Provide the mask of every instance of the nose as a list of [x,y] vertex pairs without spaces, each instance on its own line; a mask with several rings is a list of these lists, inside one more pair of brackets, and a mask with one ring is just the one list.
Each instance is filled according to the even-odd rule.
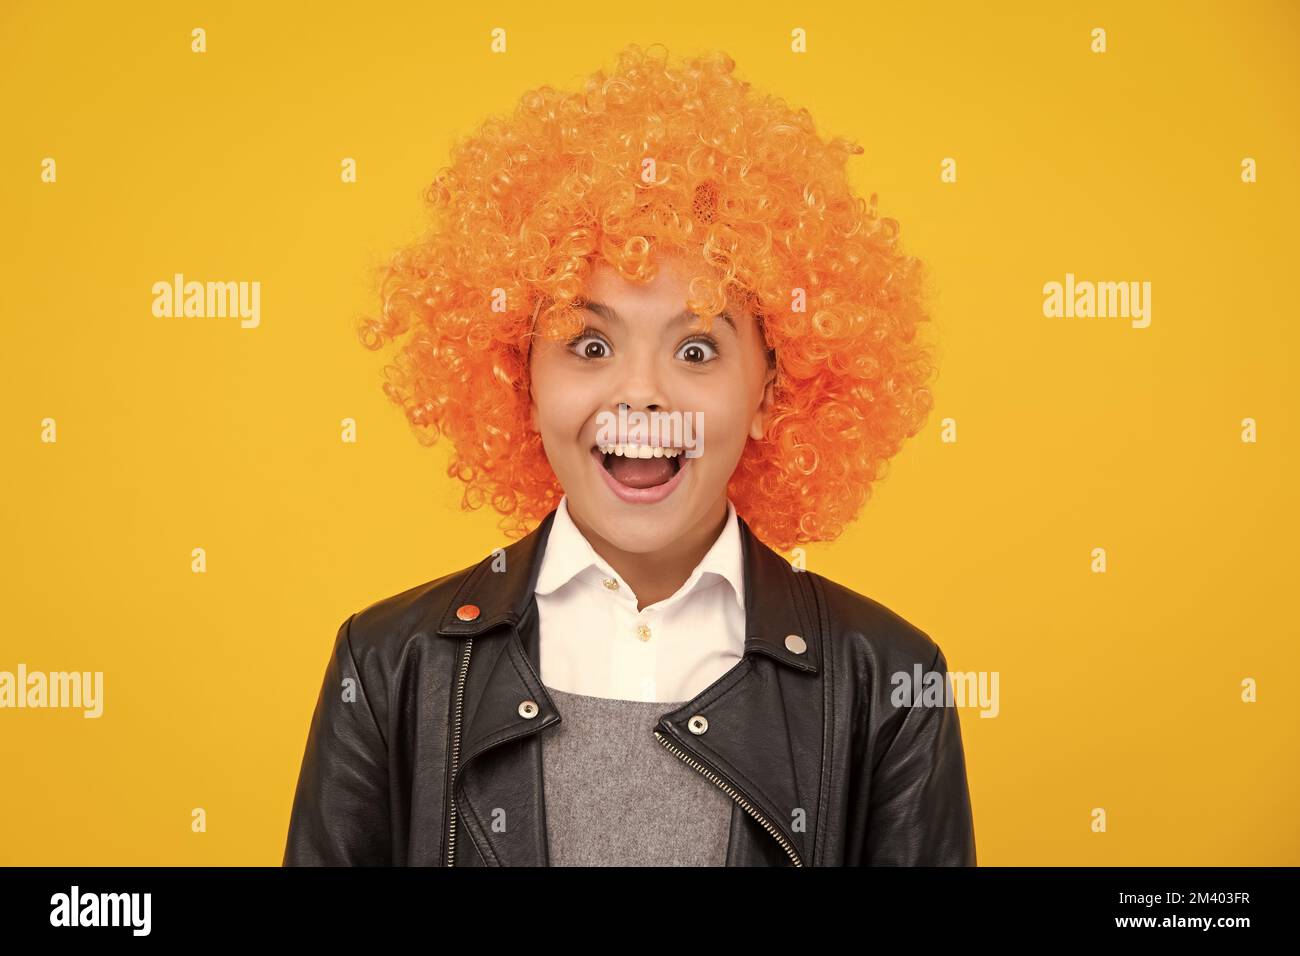
[[618,408],[630,413],[635,410],[654,411],[659,411],[663,408],[658,404],[651,404],[643,406],[634,405],[624,402],[620,402]]
[[626,406],[629,411],[662,411],[666,406],[667,400],[662,387],[657,364],[653,355],[646,355],[625,366],[625,374],[616,389],[622,406]]

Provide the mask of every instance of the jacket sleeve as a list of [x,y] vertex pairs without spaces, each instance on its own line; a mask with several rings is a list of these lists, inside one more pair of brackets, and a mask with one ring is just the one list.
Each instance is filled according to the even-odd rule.
[[[895,707],[887,684],[880,706],[892,716],[882,724],[897,726],[897,732],[878,736],[869,791],[869,814],[863,863],[880,866],[976,866],[974,831],[958,714],[956,707],[913,704],[903,708]],[[938,647],[929,671],[942,675],[943,687],[947,686],[947,663]]]
[[351,637],[352,616],[340,626],[313,714],[293,802],[283,866],[390,865],[392,856],[390,842],[387,755],[384,735],[354,660]]

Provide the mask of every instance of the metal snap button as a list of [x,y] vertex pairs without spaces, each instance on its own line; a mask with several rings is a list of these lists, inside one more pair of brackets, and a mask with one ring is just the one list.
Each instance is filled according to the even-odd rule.
[[708,720],[702,715],[697,714],[691,717],[688,721],[688,728],[691,733],[698,735],[702,734],[708,729]]
[[619,587],[619,583],[617,580],[610,578],[606,578],[602,581],[605,587],[610,590],[617,590]]
[[456,614],[459,619],[463,621],[471,621],[476,619],[480,615],[480,610],[478,606],[471,604],[465,604],[458,608]]
[[523,718],[532,719],[539,713],[539,708],[535,701],[529,700],[525,700],[519,704],[518,712]]
[[643,641],[649,640],[651,636],[651,629],[643,624],[638,626],[637,631],[639,638]]
[[786,635],[784,642],[786,648],[793,653],[800,654],[804,653],[807,648],[806,642],[801,636],[794,634]]

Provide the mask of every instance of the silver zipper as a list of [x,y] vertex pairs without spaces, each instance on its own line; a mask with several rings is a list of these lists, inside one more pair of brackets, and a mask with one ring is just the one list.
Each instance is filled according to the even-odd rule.
[[447,861],[446,866],[454,867],[456,833],[457,811],[455,800],[455,776],[458,769],[464,686],[472,648],[472,637],[467,637],[456,689],[455,710],[451,755],[449,831]]
[[801,868],[802,864],[795,849],[773,824],[736,790],[712,771],[672,743],[668,737],[655,730],[653,735],[663,746],[718,786],[744,809],[770,834],[777,840],[790,858],[794,866]]

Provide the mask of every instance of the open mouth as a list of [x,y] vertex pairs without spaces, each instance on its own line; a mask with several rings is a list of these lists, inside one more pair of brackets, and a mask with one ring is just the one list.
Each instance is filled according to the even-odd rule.
[[680,482],[680,477],[691,461],[682,448],[664,448],[649,446],[593,446],[589,453],[601,468],[607,484],[617,497],[632,503],[653,503],[669,496]]
[[652,487],[667,482],[680,471],[683,457],[679,449],[661,450],[666,453],[648,456],[629,454],[637,449],[619,446],[619,451],[607,451],[602,454],[599,447],[593,448],[593,452],[599,456],[603,467],[621,483],[634,488]]

